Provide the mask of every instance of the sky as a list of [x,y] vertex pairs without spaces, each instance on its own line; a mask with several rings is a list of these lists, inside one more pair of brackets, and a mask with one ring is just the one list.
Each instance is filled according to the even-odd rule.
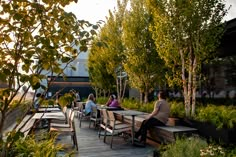
[[[72,3],[64,9],[66,9],[66,11],[72,12],[76,15],[78,19],[82,20],[83,19],[88,21],[92,23],[95,23],[100,20],[104,20],[105,22],[106,18],[105,17],[109,15],[108,12],[109,9],[113,11],[116,6],[117,3],[116,0],[78,0],[78,3]],[[226,21],[236,18],[236,0],[225,0],[227,9],[231,4],[231,8],[225,18]]]
[[75,14],[78,20],[79,19],[83,19],[88,21],[92,23],[95,23],[100,20],[104,20],[105,22],[106,18],[105,17],[109,15],[109,9],[113,11],[116,5],[116,0],[78,0],[78,2],[76,3],[72,3],[64,9],[66,9],[66,11],[69,11]]

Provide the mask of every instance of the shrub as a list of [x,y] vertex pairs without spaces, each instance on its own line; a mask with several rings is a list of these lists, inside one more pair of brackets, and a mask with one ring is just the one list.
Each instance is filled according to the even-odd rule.
[[221,128],[225,127],[227,128],[231,128],[235,127],[236,123],[236,108],[233,106],[219,106],[209,105],[206,107],[201,107],[199,111],[197,113],[195,117],[195,119],[203,122],[207,122],[211,123],[217,127],[217,128]]
[[227,155],[225,156],[230,157],[235,157],[236,155],[236,148],[234,144],[230,145],[226,148],[226,153]]
[[122,103],[122,107],[129,109],[138,110],[138,111],[147,112],[149,113],[153,111],[153,107],[155,102],[150,102],[145,104],[141,104],[139,101],[135,100],[128,99],[124,99]]
[[32,136],[28,136],[24,140],[23,135],[23,133],[19,132],[15,132],[13,131],[9,133],[9,134],[6,141],[1,141],[0,146],[1,144],[0,151],[0,155],[5,156],[20,156],[25,157],[23,156],[31,157],[42,156],[46,157],[57,156],[57,153],[62,150],[62,145],[56,144],[55,143],[56,138],[57,134],[50,134],[52,135],[46,134],[42,134],[40,139],[39,141],[39,137]]
[[145,112],[151,113],[153,110],[155,102],[148,102],[150,103],[140,105],[140,111]]
[[184,104],[181,102],[172,101],[168,104],[170,104],[170,109],[171,107],[170,113],[170,117],[176,117],[181,118],[185,117],[185,111]]
[[192,137],[190,138],[177,138],[175,143],[172,143],[165,146],[162,146],[160,152],[162,157],[200,157],[200,150],[206,148],[207,146],[207,142],[204,140],[197,137]]
[[109,98],[107,97],[98,97],[100,98],[96,98],[96,103],[99,104],[106,104]]
[[139,109],[141,105],[138,101],[129,99],[124,99],[122,103],[122,107],[125,108],[137,110],[139,110]]

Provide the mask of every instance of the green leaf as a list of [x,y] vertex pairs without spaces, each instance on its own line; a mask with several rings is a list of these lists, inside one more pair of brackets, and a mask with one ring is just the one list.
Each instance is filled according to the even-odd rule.
[[0,79],[3,83],[4,82],[6,81],[6,77],[7,77],[4,73],[0,73]]
[[91,30],[90,32],[92,35],[96,35],[97,34],[95,30]]
[[87,46],[80,46],[79,50],[80,48],[80,51],[87,52],[88,49]]
[[65,47],[65,49],[64,47],[65,51],[71,51],[72,49],[72,47]]
[[97,29],[100,28],[96,25],[93,25],[92,27],[93,29]]
[[28,82],[29,80],[29,76],[27,75],[21,75],[20,80],[20,81],[24,83],[24,82]]
[[10,75],[11,73],[10,69],[5,69],[4,67],[3,72],[5,75]]
[[61,63],[66,63],[70,61],[72,59],[68,57],[62,57],[61,61],[63,62]]

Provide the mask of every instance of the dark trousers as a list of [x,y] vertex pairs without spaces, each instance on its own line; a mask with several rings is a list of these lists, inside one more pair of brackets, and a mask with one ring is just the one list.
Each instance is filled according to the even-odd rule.
[[143,121],[139,130],[138,131],[137,133],[136,131],[135,138],[138,138],[141,134],[141,138],[140,141],[145,142],[146,142],[147,130],[148,130],[153,127],[156,126],[165,126],[165,124],[157,119],[155,118],[151,118],[147,120],[145,120]]

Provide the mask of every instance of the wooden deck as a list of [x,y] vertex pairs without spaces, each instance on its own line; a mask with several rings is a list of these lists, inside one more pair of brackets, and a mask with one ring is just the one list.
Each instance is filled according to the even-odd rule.
[[[83,127],[79,128],[79,122],[76,116],[75,118],[75,122],[77,138],[78,143],[79,147],[79,151],[74,154],[75,157],[101,157],[99,156],[106,157],[137,157],[152,157],[153,155],[153,151],[158,145],[150,142],[149,140],[147,145],[145,148],[137,147],[134,146],[130,143],[124,140],[123,138],[115,136],[113,140],[113,148],[111,149],[109,144],[110,140],[110,137],[107,137],[107,143],[103,143],[103,135],[99,140],[98,134],[98,130],[93,128],[89,128],[89,123],[85,121],[82,122],[82,126]],[[72,150],[72,142],[70,137],[59,137],[58,143],[61,143],[69,145],[65,152],[71,152]],[[64,152],[60,152],[59,156],[64,154]]]

